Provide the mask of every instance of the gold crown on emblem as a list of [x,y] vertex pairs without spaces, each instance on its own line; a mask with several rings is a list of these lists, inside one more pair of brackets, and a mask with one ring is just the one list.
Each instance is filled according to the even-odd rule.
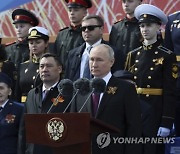
[[77,0],[73,0],[71,1],[75,3],[76,1]]
[[31,36],[36,36],[37,35],[37,31],[35,30],[31,31],[31,35],[30,33]]

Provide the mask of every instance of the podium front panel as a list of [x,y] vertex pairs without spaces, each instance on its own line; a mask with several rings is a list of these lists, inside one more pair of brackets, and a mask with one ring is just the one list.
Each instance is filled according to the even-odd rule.
[[90,138],[90,114],[88,113],[66,113],[62,114],[25,114],[25,119],[26,137],[26,141],[29,143],[45,145],[52,147],[58,147],[76,144],[80,144],[82,143],[89,142]]

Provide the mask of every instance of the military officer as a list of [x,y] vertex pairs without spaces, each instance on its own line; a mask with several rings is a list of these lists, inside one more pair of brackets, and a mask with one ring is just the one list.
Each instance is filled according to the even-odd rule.
[[13,24],[14,24],[16,34],[17,38],[17,39],[15,42],[8,44],[7,45],[5,49],[6,49],[7,57],[7,59],[11,61],[15,64],[16,68],[18,68],[20,63],[28,60],[29,58],[29,49],[27,39],[29,27],[30,28],[34,26],[37,26],[39,23],[38,18],[31,12],[27,10],[19,8],[20,9],[15,9],[12,13]]
[[[180,69],[180,11],[178,11],[168,16],[168,23],[166,24],[165,35],[165,41],[164,45],[169,49],[173,51],[176,55],[176,57],[178,62],[178,66]],[[180,136],[180,103],[180,72],[178,73],[177,88],[177,92],[178,98],[177,96],[176,110],[175,123],[176,135],[179,136]]]
[[110,34],[109,41],[112,46],[116,46],[116,47],[120,53],[121,51],[123,56],[124,55],[123,61],[124,60],[125,62],[126,57],[128,52],[140,46],[141,46],[142,39],[141,34],[139,28],[138,20],[134,17],[134,11],[137,6],[141,4],[142,0],[122,0],[122,7],[124,12],[126,16],[121,20],[120,20],[113,25]]
[[[144,130],[142,135],[151,137],[156,136],[167,137],[170,132],[174,118],[175,104],[175,92],[177,73],[178,68],[176,62],[176,57],[174,53],[168,49],[163,47],[157,39],[157,34],[160,28],[161,24],[167,24],[167,18],[163,11],[156,7],[152,5],[148,4],[143,4],[138,6],[135,10],[135,16],[139,21],[140,29],[142,36],[144,40],[141,47],[135,49],[128,54],[125,69],[131,71],[134,75],[134,80],[136,84],[137,93],[141,101],[145,106],[149,106],[149,109],[153,114],[151,121],[143,121]],[[154,154],[156,150],[155,144],[149,148],[145,146],[144,153]],[[144,109],[142,109],[142,114],[149,114],[144,112]],[[158,152],[158,154],[164,151],[162,150]]]
[[21,120],[23,116],[24,111],[24,107],[23,104],[21,104],[10,99],[9,98],[10,94],[11,96],[12,91],[11,86],[12,88],[12,81],[9,77],[9,76],[2,72],[0,72],[0,153],[3,154],[17,154],[18,141],[18,137],[19,133]]
[[17,92],[20,93],[16,95],[22,96],[21,97],[21,102],[25,102],[26,101],[26,97],[29,91],[36,86],[37,86],[42,83],[41,82],[39,75],[39,60],[42,55],[47,52],[49,37],[49,35],[48,30],[42,27],[40,27],[36,26],[29,29],[28,44],[29,44],[30,54],[30,59],[27,61],[20,64],[20,68],[18,82],[19,80]]
[[81,28],[80,30],[81,24],[81,22],[84,16],[85,17],[87,14],[87,9],[92,7],[92,3],[91,0],[64,0],[67,2],[69,21],[70,19],[70,26],[60,30],[57,36],[54,46],[54,53],[60,58],[60,62],[65,66],[66,60],[68,56],[68,52],[72,49],[81,45],[85,42],[84,41],[81,34]]

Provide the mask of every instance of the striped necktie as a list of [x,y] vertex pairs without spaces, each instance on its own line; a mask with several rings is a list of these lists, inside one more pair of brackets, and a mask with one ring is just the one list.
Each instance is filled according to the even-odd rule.
[[[83,78],[86,78],[91,79],[91,76],[89,66],[89,54],[88,56],[85,63],[83,75]],[[92,46],[90,46],[87,48],[87,52],[90,53],[90,51],[92,48]]]

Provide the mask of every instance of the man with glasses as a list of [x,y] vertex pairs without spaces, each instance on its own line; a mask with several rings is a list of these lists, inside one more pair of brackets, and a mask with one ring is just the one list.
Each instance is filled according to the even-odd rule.
[[[68,57],[65,70],[65,77],[70,79],[73,81],[77,80],[76,79],[85,77],[90,79],[91,77],[89,69],[89,55],[91,48],[92,48],[102,43],[107,44],[109,43],[105,41],[104,41],[102,37],[103,37],[104,22],[102,18],[100,16],[96,15],[91,15],[84,17],[84,19],[82,21],[82,27],[81,27],[83,39],[84,39],[85,43],[84,43],[80,46],[70,51]],[[115,58],[119,60],[115,62],[115,64],[112,70],[114,71],[118,69],[123,65],[119,64],[121,63],[120,57],[118,58],[115,53]]]
[[66,60],[68,56],[69,51],[83,44],[84,42],[84,41],[81,34],[81,28],[80,30],[82,20],[87,14],[87,9],[92,7],[92,3],[91,0],[65,0],[67,3],[68,11],[68,15],[70,22],[70,26],[60,30],[58,34],[54,45],[54,49],[53,52],[58,56],[60,61],[61,61],[63,66],[65,66]]

